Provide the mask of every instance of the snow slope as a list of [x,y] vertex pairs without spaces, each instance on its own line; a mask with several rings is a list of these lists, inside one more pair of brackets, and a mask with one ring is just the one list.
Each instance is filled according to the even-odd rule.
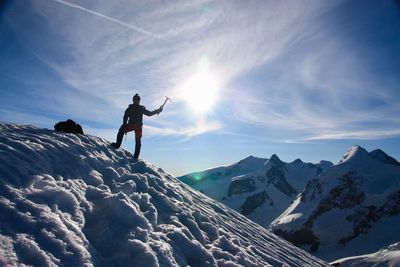
[[221,202],[244,215],[255,222],[266,227],[288,207],[295,198],[304,188],[308,181],[317,177],[325,169],[333,164],[325,161],[318,164],[305,163],[298,159],[290,163],[282,162],[277,155],[272,155],[270,159],[258,158],[251,156],[231,165],[222,167],[215,168],[200,172],[192,173],[178,178],[182,181],[188,184],[212,198]]
[[108,142],[96,137],[61,133],[29,126],[10,124],[0,124],[0,266],[195,266],[328,266],[327,264],[285,241],[236,212],[194,190],[160,169],[142,160],[134,162],[129,151],[111,149]]
[[319,257],[329,261],[345,257],[371,253],[396,242],[400,241],[400,163],[380,150],[376,150],[369,153],[361,147],[355,146],[348,150],[339,163],[328,169],[316,179],[310,181],[304,190],[288,209],[269,226],[271,230],[295,244],[311,251]]
[[386,248],[374,253],[370,254],[351,257],[344,258],[339,260],[337,260],[331,263],[333,266],[348,267],[362,267],[366,266],[383,267],[389,266],[390,267],[396,267],[400,266],[400,243],[396,243],[391,245]]

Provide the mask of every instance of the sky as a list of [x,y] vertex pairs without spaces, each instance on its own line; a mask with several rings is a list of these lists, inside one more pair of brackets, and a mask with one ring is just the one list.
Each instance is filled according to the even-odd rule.
[[[215,1],[160,1],[28,0],[22,1],[0,0],[0,121],[35,125],[51,129],[56,122],[70,118],[81,124],[86,134],[94,135],[114,141],[125,110],[136,92],[141,96],[141,103],[149,110],[158,109],[167,96],[173,101],[167,102],[161,114],[144,118],[142,149],[140,157],[175,175],[179,175],[236,162],[250,155],[267,158],[276,153],[283,161],[290,162],[298,158],[306,162],[329,160],[336,163],[350,146],[359,145],[370,151],[379,148],[399,160],[400,154],[400,1],[394,0],[333,0],[241,1],[237,0]],[[134,152],[134,134],[127,134],[122,147]]]

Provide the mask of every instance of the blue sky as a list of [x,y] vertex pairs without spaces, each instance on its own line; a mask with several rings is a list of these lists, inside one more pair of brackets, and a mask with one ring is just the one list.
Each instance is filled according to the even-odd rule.
[[[350,1],[295,0],[291,1],[136,1],[119,0],[111,1],[34,0],[28,1],[0,1],[0,121],[30,124],[52,128],[55,122],[71,118],[82,125],[85,132],[113,141],[122,120],[123,113],[135,93],[139,93],[145,106],[151,110],[159,107],[167,94],[174,102],[168,102],[163,113],[158,116],[146,117],[141,157],[176,175],[232,163],[250,155],[268,157],[275,152],[282,160],[291,161],[300,157],[303,161],[316,162],[322,159],[337,162],[350,145],[358,144],[369,150],[380,148],[399,160],[400,154],[400,7],[399,1]],[[129,135],[122,147],[133,151],[133,136]]]

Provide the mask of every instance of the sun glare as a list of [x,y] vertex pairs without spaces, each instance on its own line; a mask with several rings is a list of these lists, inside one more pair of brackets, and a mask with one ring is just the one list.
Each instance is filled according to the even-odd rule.
[[182,100],[189,106],[191,110],[198,114],[204,114],[210,112],[213,108],[218,98],[219,85],[217,80],[212,73],[208,70],[208,63],[204,63],[200,65],[198,72],[188,79],[180,89],[180,95]]
[[206,113],[212,109],[217,99],[217,90],[218,92],[217,84],[214,78],[210,74],[206,73],[199,73],[190,79],[183,89],[182,96],[185,102],[197,113]]

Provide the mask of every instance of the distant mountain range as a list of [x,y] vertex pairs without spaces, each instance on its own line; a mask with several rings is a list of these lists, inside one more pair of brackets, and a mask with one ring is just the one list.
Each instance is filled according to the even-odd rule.
[[381,150],[369,152],[359,146],[352,146],[336,165],[322,160],[319,164],[305,163],[298,159],[290,163],[282,162],[275,154],[269,159],[250,157],[232,165],[189,174],[179,178],[184,182],[232,208],[298,246],[311,252],[322,259],[330,261],[349,256],[372,253],[400,241],[400,185],[400,163]]
[[200,172],[193,173],[179,177],[180,180],[190,185],[196,189],[234,209],[262,226],[266,227],[284,211],[304,188],[310,179],[314,179],[326,169],[333,165],[331,162],[323,161],[317,164],[305,163],[298,159],[290,163],[286,163],[280,160],[278,156],[274,154],[269,159],[263,158],[259,158],[251,156],[229,166],[215,168]]

